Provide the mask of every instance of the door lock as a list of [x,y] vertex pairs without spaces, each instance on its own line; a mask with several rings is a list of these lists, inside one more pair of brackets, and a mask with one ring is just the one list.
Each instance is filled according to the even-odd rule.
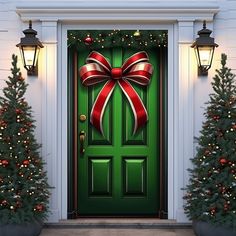
[[85,139],[86,134],[85,131],[80,131],[79,137],[80,143],[80,152],[82,155],[85,151],[84,145]]

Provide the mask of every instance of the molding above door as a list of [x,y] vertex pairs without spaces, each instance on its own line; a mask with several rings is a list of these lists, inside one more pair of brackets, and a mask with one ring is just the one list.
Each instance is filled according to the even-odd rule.
[[194,2],[190,1],[123,1],[116,2],[110,1],[94,1],[61,1],[63,2],[54,1],[22,2],[17,5],[16,10],[23,21],[33,20],[34,21],[43,21],[45,20],[69,22],[77,21],[84,22],[82,21],[91,22],[100,22],[109,20],[113,20],[121,22],[130,22],[141,21],[148,22],[159,21],[163,22],[186,21],[194,21],[196,20],[201,21],[203,20],[212,21],[214,16],[218,11],[218,3],[214,1],[204,1],[204,5],[201,1]]

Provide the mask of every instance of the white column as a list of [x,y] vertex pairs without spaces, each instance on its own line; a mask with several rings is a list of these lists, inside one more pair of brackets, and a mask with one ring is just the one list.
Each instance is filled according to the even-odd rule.
[[41,73],[42,85],[42,148],[42,155],[46,162],[49,183],[52,188],[51,191],[50,205],[50,209],[51,213],[48,219],[49,222],[57,222],[60,218],[60,204],[61,188],[60,190],[61,182],[61,175],[60,171],[61,167],[61,161],[58,157],[57,148],[57,132],[58,134],[57,125],[58,121],[57,106],[57,21],[51,21],[43,20],[42,23],[42,42],[44,46],[42,52],[41,62],[42,68],[40,69]]
[[178,81],[178,101],[177,103],[178,109],[174,109],[178,112],[175,115],[178,125],[175,129],[177,133],[176,146],[176,156],[174,160],[174,164],[175,188],[175,200],[176,218],[178,222],[184,222],[188,221],[184,213],[183,206],[184,203],[183,198],[184,192],[181,188],[185,187],[188,181],[188,174],[187,170],[190,166],[190,161],[189,159],[193,157],[193,141],[194,137],[193,128],[193,109],[194,81],[195,77],[194,70],[194,66],[196,66],[194,62],[194,53],[192,48],[190,47],[193,41],[194,37],[194,27],[193,21],[179,21],[178,24],[178,73],[179,76]]

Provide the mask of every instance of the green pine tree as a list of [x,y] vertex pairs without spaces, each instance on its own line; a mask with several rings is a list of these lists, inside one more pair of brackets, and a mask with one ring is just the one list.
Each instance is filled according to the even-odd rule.
[[221,60],[222,69],[216,70],[216,74],[213,79],[212,86],[214,92],[210,95],[210,99],[204,114],[206,119],[203,125],[198,142],[199,143],[196,156],[192,159],[193,167],[190,171],[190,182],[187,188],[187,192],[184,198],[186,201],[185,210],[190,219],[195,220],[208,222],[214,225],[220,225],[236,230],[236,87],[234,83],[235,76],[226,65],[227,56],[222,53]]
[[47,181],[46,174],[43,170],[43,163],[40,157],[39,152],[40,145],[37,142],[34,136],[35,125],[31,114],[32,112],[31,108],[25,100],[24,95],[28,86],[22,77],[20,71],[17,67],[17,56],[13,55],[12,58],[12,66],[11,71],[12,75],[8,77],[7,85],[3,90],[4,97],[0,97],[0,224],[31,222],[33,219],[42,220],[46,218],[48,210],[49,188]]

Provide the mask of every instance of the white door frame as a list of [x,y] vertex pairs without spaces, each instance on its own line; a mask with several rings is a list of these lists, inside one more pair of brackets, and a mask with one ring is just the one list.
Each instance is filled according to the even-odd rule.
[[140,29],[168,30],[168,218],[183,222],[187,221],[183,209],[183,192],[181,188],[185,186],[188,180],[187,168],[191,165],[189,160],[193,155],[194,151],[193,138],[193,97],[194,89],[193,82],[196,77],[196,63],[194,59],[193,51],[190,46],[196,36],[195,23],[205,20],[212,22],[214,15],[218,12],[217,2],[205,1],[203,7],[201,2],[159,1],[137,2],[128,1],[115,3],[95,0],[84,2],[30,2],[20,3],[17,7],[17,12],[20,16],[22,21],[32,20],[41,22],[37,29],[40,33],[44,48],[41,53],[39,78],[42,82],[42,153],[46,160],[49,182],[53,186],[50,204],[51,214],[48,222],[56,222],[61,219],[67,219],[67,96],[67,30],[74,29]]

